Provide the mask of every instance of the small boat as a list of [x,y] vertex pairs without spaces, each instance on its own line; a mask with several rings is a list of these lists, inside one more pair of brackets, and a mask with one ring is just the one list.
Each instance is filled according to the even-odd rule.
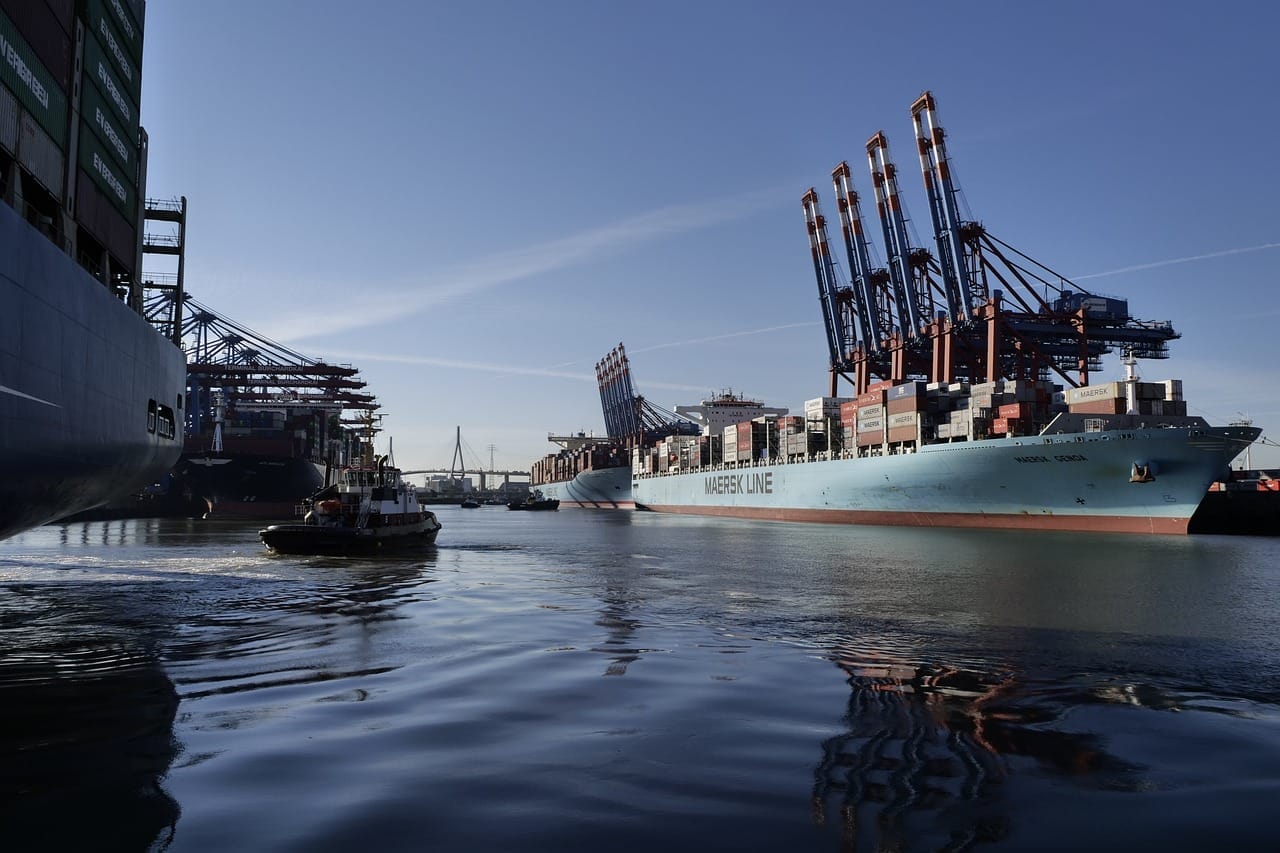
[[507,503],[508,510],[558,510],[560,502],[558,499],[546,498],[539,490],[534,490],[523,500],[514,500]]
[[462,500],[461,505],[460,503],[461,508],[479,508],[482,504],[474,499],[469,498]]
[[415,487],[401,479],[401,470],[388,464],[384,455],[372,463],[340,469],[336,482],[322,489],[304,502],[305,513],[302,523],[275,524],[259,531],[262,542],[272,552],[290,554],[360,554],[433,545],[441,526],[434,513],[426,510],[419,504]]

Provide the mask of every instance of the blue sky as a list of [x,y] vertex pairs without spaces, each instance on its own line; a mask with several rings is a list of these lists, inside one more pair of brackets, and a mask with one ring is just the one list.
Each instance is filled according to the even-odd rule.
[[[152,2],[148,5],[142,118],[151,138],[148,195],[189,197],[187,287],[204,305],[311,356],[356,365],[382,403],[398,463],[408,469],[450,463],[455,425],[485,465],[522,469],[549,449],[546,433],[603,429],[593,364],[620,340],[628,347],[638,391],[668,409],[726,387],[793,409],[826,391],[826,350],[800,199],[814,185],[834,225],[830,170],[847,158],[858,189],[870,199],[864,143],[878,129],[888,135],[919,246],[932,242],[908,106],[925,89],[933,91],[968,212],[998,237],[1096,292],[1128,298],[1135,317],[1171,321],[1181,334],[1170,360],[1139,365],[1144,379],[1183,378],[1191,411],[1221,423],[1244,414],[1268,430],[1280,424],[1280,380],[1275,357],[1280,298],[1274,285],[1280,254],[1274,48],[1280,7],[1262,3],[1029,3],[501,2]],[[1103,379],[1121,377],[1119,358],[1110,358]]]

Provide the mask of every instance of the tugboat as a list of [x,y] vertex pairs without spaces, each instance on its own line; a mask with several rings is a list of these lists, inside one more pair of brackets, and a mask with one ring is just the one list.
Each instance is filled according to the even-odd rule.
[[302,523],[276,524],[259,531],[260,538],[269,551],[285,554],[359,554],[433,545],[441,526],[435,514],[422,508],[414,486],[401,480],[401,470],[389,464],[385,455],[367,464],[340,469],[336,482],[322,489],[304,502],[306,511]]
[[534,490],[523,500],[514,500],[507,503],[508,510],[558,510],[560,503],[559,499],[545,498],[540,490]]

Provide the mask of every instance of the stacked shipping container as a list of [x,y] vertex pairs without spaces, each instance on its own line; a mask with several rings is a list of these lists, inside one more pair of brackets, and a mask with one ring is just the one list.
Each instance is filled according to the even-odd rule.
[[[80,259],[96,269],[102,261],[91,241],[109,253],[113,270],[136,273],[144,145],[139,119],[144,4],[135,0],[0,0],[0,146],[21,166],[23,174],[2,175],[7,201],[66,249],[74,242]],[[83,33],[80,80],[74,81],[77,38]],[[73,221],[80,230],[68,227]]]

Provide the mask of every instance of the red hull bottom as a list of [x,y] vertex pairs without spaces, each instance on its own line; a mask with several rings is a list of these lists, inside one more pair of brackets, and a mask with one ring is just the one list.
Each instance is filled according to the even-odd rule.
[[632,510],[636,508],[634,501],[607,502],[581,502],[561,499],[561,507]]
[[1168,534],[1182,535],[1188,532],[1189,519],[1157,517],[1115,517],[1036,514],[916,513],[907,512],[788,508],[681,506],[645,505],[645,509],[657,512],[792,522],[925,527],[952,527],[1049,531],[1069,531]]

